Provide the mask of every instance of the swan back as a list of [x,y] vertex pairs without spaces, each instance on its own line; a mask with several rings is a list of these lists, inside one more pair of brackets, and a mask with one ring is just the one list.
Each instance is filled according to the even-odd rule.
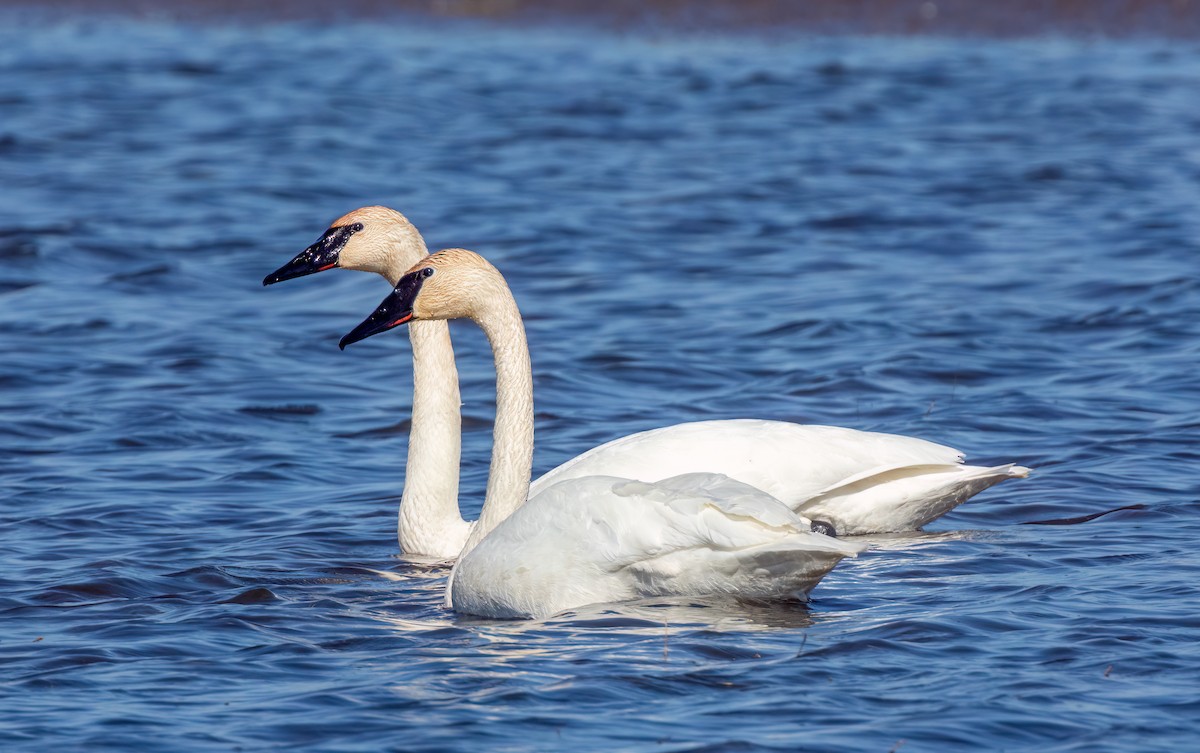
[[839,536],[917,530],[994,483],[1026,475],[1029,470],[1015,465],[986,468],[962,465],[962,454],[955,449],[912,437],[833,427],[751,419],[736,419],[685,423],[625,436],[580,455],[543,475],[531,486],[531,497],[563,480],[593,475],[610,475],[652,482],[667,476],[702,471],[724,474],[773,495],[801,515],[830,524]]

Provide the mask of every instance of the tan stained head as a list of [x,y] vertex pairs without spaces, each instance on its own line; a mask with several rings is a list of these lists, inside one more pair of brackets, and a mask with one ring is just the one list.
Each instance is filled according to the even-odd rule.
[[516,329],[520,330],[520,316],[503,276],[481,256],[465,249],[447,249],[428,257],[412,267],[401,277],[393,290],[368,317],[341,340],[338,347],[344,348],[350,344],[414,320],[439,320],[469,318],[479,324],[491,340],[496,328],[515,322]]
[[[469,318],[478,320],[500,301],[511,298],[506,283],[500,272],[479,254],[465,249],[453,248],[442,250],[416,263],[404,275],[416,273],[420,281],[420,288],[412,302],[413,319],[420,320]],[[423,272],[430,268],[434,273]]]
[[427,256],[428,252],[423,239],[413,224],[398,211],[382,206],[367,206],[352,211],[334,221],[330,228],[345,227],[361,224],[362,229],[352,234],[338,254],[338,268],[372,272],[382,275],[394,285],[405,270]]

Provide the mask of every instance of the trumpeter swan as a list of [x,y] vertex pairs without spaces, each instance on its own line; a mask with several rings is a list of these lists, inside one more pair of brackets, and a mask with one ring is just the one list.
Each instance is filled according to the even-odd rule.
[[517,306],[501,274],[480,256],[462,249],[450,249],[420,261],[370,317],[344,338],[340,347],[410,321],[470,318],[483,329],[493,350],[497,376],[497,402],[492,456],[484,504],[479,518],[451,574],[446,603],[456,611],[497,618],[545,617],[578,606],[654,596],[688,596],[722,594],[759,599],[807,594],[844,556],[856,554],[862,547],[809,530],[810,522],[769,494],[721,474],[697,471],[651,483],[599,474],[545,483],[543,491],[529,498],[534,426],[532,373],[524,329]]
[[[1026,475],[1027,470],[1011,464],[988,469],[962,465],[959,451],[915,438],[838,428],[749,419],[685,423],[638,433],[608,442],[565,462],[532,483],[531,493],[535,495],[558,481],[587,476],[606,475],[650,481],[695,471],[718,472],[769,493],[842,535],[915,531],[997,481]],[[451,559],[461,550],[473,525],[462,518],[457,501],[460,445],[459,389],[451,341],[444,321],[421,321],[410,327],[414,364],[413,415],[405,484],[398,519],[398,540],[407,555]],[[414,226],[400,213],[384,207],[363,207],[336,220],[321,239],[264,280],[268,284],[337,267],[378,273],[394,285],[408,268],[427,256],[426,245]]]

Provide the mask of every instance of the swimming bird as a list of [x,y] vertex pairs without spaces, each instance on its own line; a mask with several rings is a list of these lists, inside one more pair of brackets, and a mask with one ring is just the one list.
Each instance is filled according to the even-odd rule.
[[811,522],[768,493],[718,473],[694,472],[650,482],[607,475],[586,475],[543,484],[542,491],[530,497],[534,423],[532,372],[524,328],[518,307],[501,273],[479,255],[462,249],[448,249],[417,263],[369,318],[341,340],[340,347],[407,322],[469,318],[483,329],[493,350],[497,379],[492,456],[483,509],[450,576],[446,605],[459,612],[497,618],[542,618],[584,605],[650,597],[720,595],[758,599],[805,596],[843,557],[857,554],[863,547],[809,530]]
[[[461,441],[459,380],[447,321],[416,322],[409,330],[413,356],[413,392],[411,424],[404,487],[398,512],[397,533],[400,550],[410,557],[452,561],[461,550],[472,527],[459,512],[458,495]],[[334,268],[357,270],[380,274],[393,286],[407,269],[429,255],[425,242],[416,228],[399,212],[379,205],[359,208],[334,221],[320,239],[263,280],[264,286]]]
[[[650,481],[695,471],[718,472],[771,494],[818,523],[818,529],[845,535],[901,532],[919,529],[977,493],[1003,479],[1024,476],[1028,470],[1011,464],[988,468],[961,465],[964,457],[957,450],[916,438],[843,428],[754,419],[735,419],[682,423],[618,438],[563,463],[532,483],[531,493],[535,495],[557,481],[584,476],[606,475]],[[402,551],[410,555],[453,560],[468,537],[472,523],[462,518],[457,499],[460,445],[459,387],[452,347],[445,321],[418,321],[409,328],[413,347],[414,388],[412,425],[405,485],[398,518],[398,537]],[[408,268],[427,256],[426,245],[414,226],[400,213],[384,207],[363,207],[336,220],[321,239],[263,281],[268,284],[337,267],[378,273],[394,285]]]

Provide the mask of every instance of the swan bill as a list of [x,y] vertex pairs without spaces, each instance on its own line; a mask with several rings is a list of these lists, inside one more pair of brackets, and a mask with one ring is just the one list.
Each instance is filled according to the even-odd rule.
[[311,245],[286,264],[264,278],[263,286],[324,271],[338,266],[339,254],[353,234],[363,229],[362,222],[350,225],[330,227],[317,242]]
[[423,270],[403,275],[392,292],[381,303],[371,315],[340,340],[339,348],[344,349],[348,345],[408,322],[414,318],[414,304],[426,276]]
[[397,317],[392,315],[384,316],[377,316],[378,310],[341,339],[338,348],[344,350],[347,345],[357,342],[379,333],[384,332],[412,320],[413,314],[409,311]]

